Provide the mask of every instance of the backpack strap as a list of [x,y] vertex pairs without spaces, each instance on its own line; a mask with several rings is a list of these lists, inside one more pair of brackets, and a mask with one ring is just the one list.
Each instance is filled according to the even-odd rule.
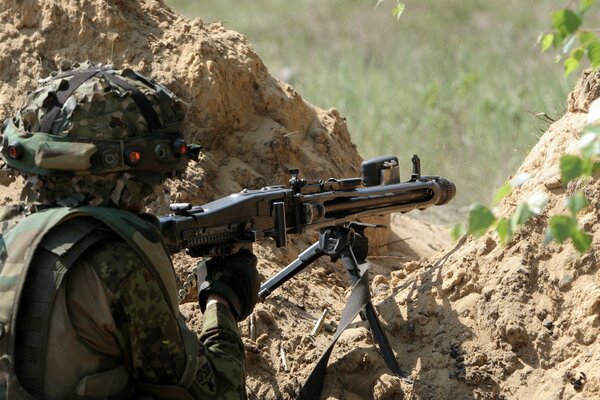
[[26,279],[20,301],[16,327],[17,335],[15,346],[16,371],[20,382],[25,389],[33,395],[40,396],[43,390],[43,381],[47,340],[49,329],[51,311],[56,294],[68,270],[83,253],[97,242],[110,236],[110,232],[105,229],[101,229],[102,223],[92,218],[75,218],[66,221],[51,230],[44,238],[36,252]]

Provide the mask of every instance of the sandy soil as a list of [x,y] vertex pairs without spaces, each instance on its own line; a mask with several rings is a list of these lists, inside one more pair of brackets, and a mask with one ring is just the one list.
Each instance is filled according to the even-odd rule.
[[[559,185],[559,155],[574,148],[590,102],[600,94],[599,75],[586,72],[570,97],[568,113],[550,127],[516,173],[528,172],[533,178],[501,203],[498,212],[508,216],[518,203],[536,191],[546,191],[550,200],[546,212],[518,231],[513,241],[502,247],[493,233],[476,240],[468,237],[451,244],[445,227],[404,215],[393,215],[390,231],[374,232],[370,261],[372,298],[401,366],[416,382],[410,386],[389,373],[364,322],[355,321],[341,337],[329,364],[324,397],[330,399],[600,399],[600,349],[596,341],[600,324],[600,280],[598,269],[600,235],[598,219],[600,185],[597,179],[570,184],[566,189]],[[216,24],[205,25],[201,19],[187,20],[158,1],[4,0],[0,5],[0,115],[9,116],[23,102],[25,91],[34,88],[36,80],[79,59],[135,68],[166,84],[191,105],[184,134],[205,147],[201,161],[189,169],[185,180],[169,182],[167,188],[174,200],[201,203],[249,187],[286,183],[289,167],[301,166],[304,176],[317,178],[357,176],[361,160],[341,115],[334,109],[322,110],[306,102],[292,87],[273,78],[244,36]],[[321,259],[256,307],[256,339],[250,340],[247,320],[240,326],[246,345],[249,364],[247,384],[251,398],[268,399],[292,398],[333,335],[327,330],[313,338],[310,333],[317,317],[328,308],[327,324],[336,325],[348,294],[348,279],[342,266]],[[578,188],[585,191],[592,204],[581,213],[582,228],[593,236],[592,249],[582,256],[569,245],[542,245],[547,217],[564,211],[564,197]],[[271,276],[316,240],[316,233],[290,238],[287,248],[278,248],[267,242],[255,245],[263,278]],[[193,329],[200,330],[202,318],[192,296],[180,307]],[[182,278],[194,268],[195,260],[179,254],[174,258],[178,274]],[[18,182],[1,190],[0,203],[18,201]],[[283,346],[288,359],[288,370],[283,369],[279,352]]]

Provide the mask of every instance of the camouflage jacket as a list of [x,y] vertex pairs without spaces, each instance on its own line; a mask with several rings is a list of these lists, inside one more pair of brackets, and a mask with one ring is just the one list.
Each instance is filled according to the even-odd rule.
[[[0,399],[4,391],[9,398],[134,398],[142,393],[161,399],[183,399],[206,398],[233,399],[244,398],[244,349],[233,317],[227,308],[217,304],[206,310],[202,332],[199,340],[186,326],[177,306],[174,270],[159,234],[151,224],[130,213],[114,209],[82,207],[77,209],[53,208],[25,217],[1,213],[0,242],[0,325],[0,349]],[[21,385],[37,396],[26,395]]]

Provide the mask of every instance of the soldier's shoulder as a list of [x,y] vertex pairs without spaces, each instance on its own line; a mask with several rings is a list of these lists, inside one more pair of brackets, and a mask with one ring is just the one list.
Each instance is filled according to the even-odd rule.
[[101,242],[88,250],[84,255],[85,260],[92,266],[101,279],[107,286],[113,292],[119,289],[119,288],[131,273],[137,269],[146,267],[143,261],[133,248],[120,238],[116,237]]

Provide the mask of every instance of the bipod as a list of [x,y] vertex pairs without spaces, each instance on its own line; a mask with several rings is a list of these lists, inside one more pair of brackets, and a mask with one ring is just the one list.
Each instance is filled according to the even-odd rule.
[[[378,344],[383,357],[390,371],[408,383],[414,383],[401,370],[387,337],[378,319],[373,305],[371,301],[368,283],[368,265],[366,261],[368,250],[368,240],[364,233],[364,229],[370,225],[351,223],[345,226],[337,226],[321,229],[319,240],[304,251],[292,262],[260,286],[259,297],[263,301],[276,289],[303,270],[323,255],[330,256],[332,262],[341,260],[349,275],[354,287],[342,316],[332,343],[326,351],[317,366],[313,371],[314,374],[321,363],[324,371],[333,346],[341,334],[359,313],[363,321],[367,321],[375,340]],[[303,390],[308,386],[313,374],[311,374]]]

